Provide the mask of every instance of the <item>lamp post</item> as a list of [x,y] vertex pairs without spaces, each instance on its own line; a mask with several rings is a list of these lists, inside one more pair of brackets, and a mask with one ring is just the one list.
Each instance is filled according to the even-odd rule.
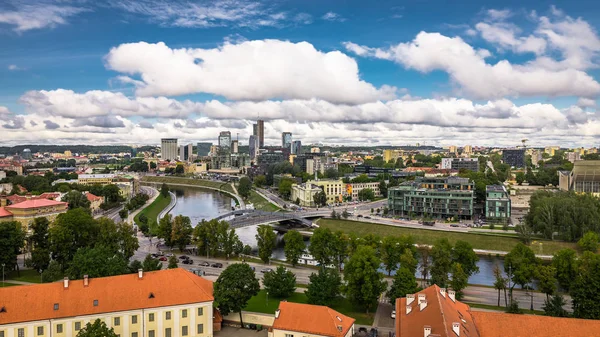
[[39,269],[40,277],[40,283],[43,283],[42,276],[42,271],[43,273],[42,269]]
[[6,270],[4,270],[5,266],[5,263],[2,263],[2,287],[4,287],[5,277],[4,271]]
[[266,305],[268,308],[268,297],[269,293],[267,290],[266,295]]

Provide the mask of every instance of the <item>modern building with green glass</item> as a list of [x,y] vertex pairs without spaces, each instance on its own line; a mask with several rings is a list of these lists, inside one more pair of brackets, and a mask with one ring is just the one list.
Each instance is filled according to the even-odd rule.
[[510,221],[511,213],[511,199],[504,185],[488,185],[486,188],[486,204],[485,202],[486,221],[493,223],[507,223]]
[[474,183],[467,178],[455,177],[444,177],[428,178],[418,177],[413,181],[408,181],[401,184],[388,190],[388,208],[393,215],[406,216],[423,216],[440,219],[454,218],[467,219],[471,219],[473,215],[474,191]]

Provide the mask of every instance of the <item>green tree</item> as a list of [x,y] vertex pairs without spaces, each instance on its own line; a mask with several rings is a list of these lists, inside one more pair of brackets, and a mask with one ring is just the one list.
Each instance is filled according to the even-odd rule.
[[104,217],[97,220],[96,223],[99,230],[96,242],[92,242],[89,244],[99,244],[111,248],[111,250],[122,254],[126,260],[132,257],[137,249],[139,248],[139,243],[132,227],[125,223],[116,223],[110,219]]
[[252,186],[252,183],[248,177],[244,176],[239,181],[237,189],[239,194],[245,199],[247,199],[250,195],[251,190]]
[[191,243],[193,229],[191,225],[191,221],[189,217],[181,215],[177,215],[173,220],[172,224],[171,235],[171,244],[178,247],[180,251],[183,251],[187,245]]
[[40,218],[35,218],[31,226],[32,235],[29,238],[32,248],[31,253],[31,261],[32,267],[36,270],[45,270],[50,263],[49,234],[48,230],[49,228],[49,221],[44,217],[38,217]]
[[587,231],[583,236],[577,243],[579,247],[583,252],[588,251],[593,253],[597,253],[598,249],[598,247],[599,237],[597,233],[591,231]]
[[536,267],[538,262],[533,251],[528,247],[521,243],[519,243],[505,256],[504,263],[504,269],[512,283],[509,289],[509,293],[512,303],[513,299],[512,295],[514,287],[518,284],[523,288],[532,281]]
[[292,188],[294,181],[293,181],[289,179],[281,179],[278,186],[279,192],[284,199],[289,200],[291,194]]
[[574,281],[577,275],[576,254],[574,250],[566,248],[558,251],[555,253],[552,259],[552,265],[556,271],[556,278],[560,287],[564,290],[568,292],[571,287],[572,282]]
[[563,308],[567,304],[563,296],[558,294],[546,299],[544,303],[543,309],[546,316],[561,317],[569,317],[569,313]]
[[393,282],[390,288],[387,293],[387,297],[391,304],[395,304],[396,299],[399,298],[406,297],[407,294],[413,294],[419,291],[420,289],[417,284],[415,274],[411,272],[411,271],[404,267],[400,267],[397,271],[394,277]]
[[507,278],[503,277],[502,272],[499,266],[496,264],[494,267],[493,272],[495,280],[494,284],[494,288],[499,291],[498,292],[498,302],[497,306],[500,306],[500,296],[501,290],[503,290],[505,295],[505,305],[507,305],[506,292],[507,282]]
[[[212,256],[216,256],[219,251],[223,251],[223,245],[228,237],[229,224],[225,221],[219,221],[215,219],[209,221],[203,220],[198,223],[193,232],[193,237],[200,252],[206,252]],[[232,243],[233,246],[238,243]]]
[[229,228],[231,229],[226,230],[224,235],[221,238],[221,243],[222,251],[227,260],[231,256],[235,254],[240,254],[243,249],[243,245],[236,232],[234,228]]
[[270,226],[266,225],[259,225],[256,236],[258,249],[258,254],[260,259],[265,263],[269,262],[271,256],[276,244],[276,234]]
[[173,173],[178,174],[184,174],[185,171],[183,165],[181,164],[177,164],[175,168],[175,172]]
[[400,256],[402,253],[398,246],[399,246],[398,240],[392,236],[385,236],[383,240],[381,247],[380,252],[381,259],[389,276],[393,270],[395,270],[400,262]]
[[550,296],[554,294],[556,290],[557,286],[557,281],[555,277],[556,270],[553,266],[538,265],[536,269],[534,274],[534,278],[538,281],[538,287],[540,291],[546,295],[546,299],[548,300]]
[[284,251],[287,262],[291,263],[294,268],[297,264],[299,259],[302,255],[306,247],[304,243],[302,235],[296,231],[289,231],[283,235],[284,245]]
[[122,220],[124,220],[128,217],[128,213],[129,213],[127,209],[125,208],[122,209],[118,212],[119,216]]
[[160,219],[157,230],[157,234],[158,238],[164,239],[164,244],[172,249],[176,244],[172,240],[173,227],[173,223],[171,214],[166,214]]
[[266,183],[266,177],[263,175],[259,175],[254,178],[254,184],[257,186],[255,187],[262,188]]
[[69,210],[65,213],[59,214],[53,224],[49,229],[49,233],[50,249],[53,259],[60,263],[64,271],[67,268],[69,263],[79,248],[87,247],[91,244],[95,243],[99,234],[99,228],[96,222],[88,212],[80,208]]
[[335,255],[334,247],[332,243],[335,241],[335,237],[333,233],[330,229],[321,227],[314,230],[312,235],[310,239],[309,252],[313,257],[321,266],[325,266],[330,264],[334,262],[334,253]]
[[108,328],[105,322],[101,321],[100,319],[96,319],[93,323],[88,323],[77,333],[76,337],[116,337],[119,336],[115,333],[113,328]]
[[383,180],[382,179],[379,183],[379,189],[382,196],[387,197],[388,193],[387,194],[388,188],[388,187],[385,181]]
[[319,305],[330,306],[334,304],[340,296],[342,283],[341,277],[338,270],[321,267],[317,273],[312,273],[309,277],[309,284],[305,293],[308,303]]
[[375,199],[375,195],[373,190],[369,188],[365,188],[358,192],[358,199],[361,201],[373,200]]
[[137,273],[140,269],[143,270],[143,266],[142,262],[136,259],[135,259],[129,263],[128,268],[130,273]]
[[72,190],[66,194],[62,197],[62,201],[69,203],[68,208],[71,209],[78,208],[80,207],[89,210],[90,206],[90,202],[85,195],[81,192],[76,190]]
[[431,274],[431,283],[437,285],[441,288],[446,288],[448,284],[448,275],[451,271],[452,267],[452,261],[451,257],[452,251],[452,246],[447,238],[436,240],[433,246],[430,253],[432,259]]
[[282,266],[278,266],[274,271],[268,272],[264,274],[263,281],[264,288],[268,291],[270,295],[279,298],[286,298],[292,295],[296,288],[296,277],[293,273]]
[[162,268],[162,263],[158,260],[154,258],[149,254],[148,254],[142,263],[142,268],[145,272],[161,270]]
[[313,195],[313,202],[314,202],[316,207],[321,207],[327,204],[327,197],[324,191],[319,191]]
[[242,263],[235,263],[227,267],[220,275],[214,285],[214,295],[215,303],[224,317],[231,312],[239,312],[241,325],[244,326],[242,315],[241,311],[247,306],[247,303],[253,296],[257,295],[260,289],[259,281],[257,280],[254,272],[248,264]]
[[594,319],[600,319],[600,255],[589,252],[584,252],[578,263],[578,274],[571,287],[570,292],[573,308],[573,316],[577,318]]
[[53,260],[49,264],[47,268],[42,272],[42,282],[47,283],[54,282],[60,280],[64,278],[64,274],[62,271],[60,264],[58,262]]
[[452,277],[449,283],[452,288],[456,293],[456,299],[462,299],[463,295],[463,290],[467,287],[468,281],[468,275],[464,271],[460,263],[454,262],[451,269]]
[[178,259],[173,255],[169,257],[168,262],[168,269],[173,269],[178,267]]
[[169,188],[166,183],[163,183],[161,187],[160,193],[162,197],[166,198],[170,195],[169,192]]
[[516,176],[516,182],[519,184],[517,185],[522,185],[522,184],[525,180],[525,174],[522,172],[517,172],[515,176]]
[[109,204],[118,202],[122,200],[122,196],[120,195],[120,191],[119,187],[113,184],[108,184],[102,187],[102,194],[105,198],[105,202]]
[[150,162],[149,167],[150,165],[150,169],[155,170],[157,168],[157,164],[154,162]]
[[367,313],[377,305],[377,300],[381,293],[387,288],[387,284],[383,280],[383,276],[378,270],[381,262],[373,248],[366,246],[360,246],[357,250],[350,258],[345,266],[344,273],[344,278],[346,282],[345,292],[351,302],[358,306],[365,308]]
[[92,248],[80,248],[76,253],[66,273],[72,279],[81,279],[84,275],[88,275],[90,277],[100,277],[120,275],[128,272],[127,261],[121,254],[117,254],[110,248],[103,246],[97,246]]
[[349,213],[345,208],[342,213],[342,217],[345,219],[349,219],[348,218],[350,214]]
[[476,265],[479,260],[478,255],[474,251],[472,245],[466,241],[458,240],[455,245],[452,251],[452,261],[460,264],[463,271],[469,277],[479,272],[479,267]]
[[416,255],[414,250],[410,248],[405,247],[402,253],[399,258],[400,266],[400,268],[405,268],[412,272],[414,274],[415,274],[418,266],[418,262],[415,256]]

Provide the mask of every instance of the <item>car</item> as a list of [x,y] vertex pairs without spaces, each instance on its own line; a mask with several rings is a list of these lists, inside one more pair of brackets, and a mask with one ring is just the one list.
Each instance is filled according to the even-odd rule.
[[371,219],[371,217],[369,216],[364,216],[364,219]]
[[459,225],[457,224],[450,224],[450,227],[459,227]]
[[198,265],[205,266],[210,266],[210,263],[206,261],[202,261],[198,263],[200,264]]
[[356,216],[358,217],[356,218],[361,218],[364,216],[360,214]]
[[169,259],[167,258],[168,257],[163,256],[159,257],[159,260],[162,261],[166,261]]
[[152,253],[151,256],[153,258],[157,258],[160,256],[158,254]]
[[184,264],[191,264],[189,265],[193,264],[193,260],[189,259],[186,259],[181,262]]
[[260,271],[263,273],[267,273],[273,271],[273,269],[269,268],[265,268]]
[[211,267],[218,268],[222,268],[223,266],[223,264],[221,263],[215,263],[211,264]]
[[396,317],[396,312],[394,309],[391,313],[391,318],[395,319]]
[[164,255],[164,256],[169,257],[171,257],[175,255],[171,253],[167,253],[165,254]]
[[189,259],[189,256],[183,255],[182,255],[177,258],[181,259]]
[[368,331],[366,327],[359,327],[358,331],[360,332],[358,333],[364,333],[364,334],[368,333]]

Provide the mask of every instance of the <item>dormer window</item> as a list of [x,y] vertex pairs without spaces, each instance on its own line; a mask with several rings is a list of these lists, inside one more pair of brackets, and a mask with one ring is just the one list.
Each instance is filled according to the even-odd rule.
[[5,306],[2,306],[0,309],[0,313],[6,313],[7,311]]
[[148,297],[150,299],[155,298],[154,294],[151,292]]

